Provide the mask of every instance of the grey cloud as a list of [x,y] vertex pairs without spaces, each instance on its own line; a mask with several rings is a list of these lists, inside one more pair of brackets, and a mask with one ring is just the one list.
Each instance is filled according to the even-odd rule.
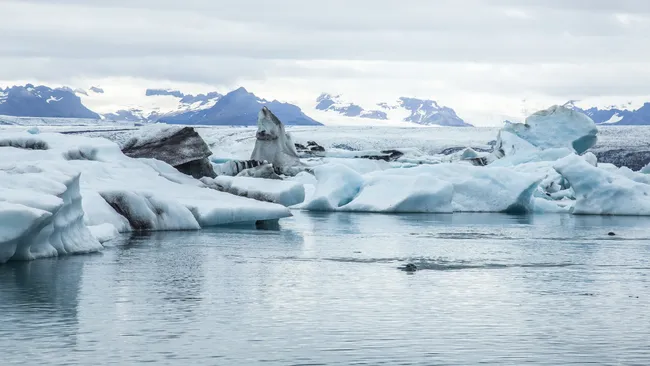
[[251,80],[270,80],[282,78],[309,80],[364,80],[373,85],[385,81],[395,88],[408,89],[410,85],[443,85],[449,89],[513,95],[531,91],[554,96],[643,94],[650,80],[646,65],[650,58],[650,2],[643,0],[465,0],[402,0],[331,0],[325,3],[301,0],[216,0],[60,0],[55,4],[48,0],[4,0],[0,5],[0,79],[72,80],[76,78],[126,76],[197,83],[230,84]]

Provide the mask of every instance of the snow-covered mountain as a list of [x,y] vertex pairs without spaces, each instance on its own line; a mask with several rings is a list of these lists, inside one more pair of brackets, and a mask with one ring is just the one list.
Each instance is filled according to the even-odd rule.
[[650,103],[646,102],[641,106],[637,108],[630,103],[628,103],[621,105],[614,105],[603,107],[592,107],[586,108],[578,104],[580,102],[576,100],[571,100],[564,105],[564,106],[580,112],[584,113],[593,119],[595,123],[599,124],[616,125],[650,125]]
[[142,105],[118,110],[114,112],[102,114],[108,120],[141,122],[146,121],[156,121],[167,118],[190,112],[196,112],[210,108],[223,96],[217,92],[195,95],[182,93],[181,91],[165,89],[146,89]]
[[276,100],[270,101],[259,98],[242,87],[241,87],[219,98],[213,106],[203,109],[190,111],[171,116],[163,116],[158,119],[161,122],[177,124],[208,125],[256,125],[259,111],[263,106],[267,106],[285,125],[320,125],[322,124],[304,114],[300,108],[292,104],[280,102]]
[[71,88],[52,88],[45,86],[35,86],[31,84],[27,84],[24,86],[18,86],[8,87],[4,89],[0,88],[0,115],[16,116],[21,117],[48,117],[71,118],[84,118],[97,119],[101,117],[98,114],[85,107],[77,94]]
[[445,106],[440,106],[436,101],[405,97],[400,97],[397,101],[392,103],[380,102],[367,109],[358,104],[345,101],[340,95],[334,95],[327,93],[323,93],[317,99],[315,109],[338,114],[344,117],[355,117],[367,119],[400,121],[413,123],[421,125],[458,126],[458,127],[471,126],[458,116],[453,109]]

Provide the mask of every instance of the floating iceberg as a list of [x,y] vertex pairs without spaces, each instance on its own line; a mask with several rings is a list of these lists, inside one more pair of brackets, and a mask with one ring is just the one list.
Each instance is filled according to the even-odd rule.
[[576,214],[609,215],[650,215],[650,185],[636,182],[622,175],[594,167],[580,157],[573,155],[557,161],[554,167],[562,176],[568,180],[575,193],[576,199],[572,212]]
[[527,118],[524,124],[516,123],[506,123],[506,125],[502,130],[516,135],[530,143],[532,145],[541,149],[566,147],[571,148],[577,152],[575,153],[581,154],[594,145],[597,141],[597,129],[593,120],[584,114],[567,108],[562,106],[554,106],[548,109],[537,112]]
[[306,210],[323,211],[419,212],[505,212],[516,213],[529,212],[533,210],[532,196],[543,177],[539,174],[523,174],[507,168],[487,168],[456,164],[442,164],[402,169],[392,169],[377,171],[363,175],[345,166],[337,164],[327,164],[314,168],[314,173],[318,181],[313,195],[310,200],[300,207]]
[[211,163],[208,158],[212,153],[207,144],[192,127],[171,126],[162,124],[148,125],[135,132],[130,133],[120,145],[122,152],[129,157],[140,158],[151,158],[166,162],[178,170],[195,178],[212,177],[216,176]]
[[297,167],[302,165],[297,152],[295,146],[290,137],[286,132],[283,124],[267,107],[263,107],[258,116],[258,129],[256,135],[256,140],[254,149],[251,156],[251,160],[261,161],[266,161],[272,164],[276,168],[282,171],[287,170],[293,167]]
[[429,175],[403,176],[387,176],[371,176],[364,180],[359,192],[350,203],[340,207],[340,211],[369,212],[394,213],[452,213],[453,185]]
[[116,144],[104,139],[46,133],[31,135],[24,133],[5,133],[0,139],[0,204],[0,259],[27,259],[71,253],[95,251],[102,247],[92,235],[87,226],[103,241],[111,233],[135,230],[192,230],[215,225],[272,220],[290,216],[290,211],[284,206],[241,197],[207,188],[203,183],[179,172],[165,162],[149,159],[135,159],[125,156]]
[[69,176],[62,174],[53,174],[44,176],[36,172],[28,172],[21,174],[11,171],[0,171],[0,264],[10,260],[27,260],[68,254],[85,253],[101,250],[103,247],[84,224],[84,212],[82,208],[79,184],[79,175]]

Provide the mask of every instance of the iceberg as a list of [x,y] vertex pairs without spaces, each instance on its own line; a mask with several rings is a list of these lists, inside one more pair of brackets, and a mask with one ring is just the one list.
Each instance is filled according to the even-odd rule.
[[453,185],[429,175],[422,175],[412,176],[371,176],[366,179],[361,187],[359,192],[350,203],[340,207],[341,211],[390,213],[452,213]]
[[609,215],[650,215],[650,185],[633,181],[625,176],[592,166],[584,159],[575,155],[570,155],[556,162],[554,167],[570,184],[575,193],[576,200],[572,210],[572,214]]
[[380,173],[390,175],[416,175],[427,174],[438,179],[451,183],[453,187],[452,207],[454,212],[495,212],[518,213],[531,212],[533,207],[531,200],[534,193],[544,176],[542,172],[538,171],[523,173],[510,168],[502,167],[483,167],[451,163],[446,164],[426,165],[405,169],[390,169]]
[[44,133],[36,135],[21,133],[4,133],[0,140],[0,202],[0,249],[2,260],[35,258],[100,250],[102,246],[96,238],[104,240],[114,233],[136,230],[196,230],[204,227],[234,223],[254,223],[259,221],[274,220],[291,216],[290,211],[282,205],[254,200],[211,189],[199,181],[178,171],[169,164],[154,159],[134,159],[124,155],[117,144],[102,138]]
[[55,174],[44,177],[35,172],[22,174],[14,172],[0,171],[0,241],[0,264],[12,260],[31,260],[39,258],[63,255],[94,252],[104,248],[84,224],[84,212],[82,208],[79,184],[79,175],[70,176]]
[[224,176],[220,176],[213,179],[207,178],[200,180],[209,187],[236,195],[250,198],[262,201],[277,203],[286,206],[292,206],[303,202],[305,198],[305,189],[303,185],[297,182],[272,179],[257,178],[240,176],[234,177]]
[[532,212],[534,208],[532,197],[544,177],[542,173],[530,174],[520,173],[508,168],[495,167],[489,168],[450,163],[409,168],[396,168],[362,174],[342,164],[327,164],[313,168],[317,181],[314,193],[310,200],[299,207],[306,210],[324,211],[416,212],[500,212],[515,213]]
[[311,196],[310,201],[299,207],[311,211],[335,211],[347,204],[357,195],[364,182],[363,176],[347,166],[336,164],[326,164],[314,168],[313,173],[317,180],[315,191]]
[[290,136],[286,132],[283,124],[267,107],[263,107],[258,116],[258,129],[256,135],[256,140],[254,149],[250,159],[262,162],[265,161],[272,164],[275,168],[281,171],[287,171],[294,167],[298,167],[302,165],[295,147]]
[[166,162],[180,171],[199,179],[204,176],[211,177],[216,176],[211,163],[208,158],[212,153],[207,144],[192,127],[184,127],[156,124],[144,127],[128,135],[121,145],[122,152],[129,157],[140,158],[151,158]]
[[535,113],[528,117],[524,124],[507,122],[502,130],[515,134],[532,145],[541,149],[556,148],[564,147],[573,149],[576,153],[581,154],[594,145],[597,141],[597,129],[595,123],[586,115],[580,112],[557,105]]

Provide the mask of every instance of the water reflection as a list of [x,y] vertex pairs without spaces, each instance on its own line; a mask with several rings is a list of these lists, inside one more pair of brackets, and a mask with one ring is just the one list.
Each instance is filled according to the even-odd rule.
[[[45,352],[49,349],[56,349],[60,347],[72,347],[77,343],[78,325],[78,304],[85,259],[78,257],[69,257],[58,259],[46,259],[28,262],[11,262],[0,266],[0,336],[0,347],[5,358],[25,352],[16,347],[16,342],[43,343],[41,351]],[[21,332],[16,333],[17,326]]]

